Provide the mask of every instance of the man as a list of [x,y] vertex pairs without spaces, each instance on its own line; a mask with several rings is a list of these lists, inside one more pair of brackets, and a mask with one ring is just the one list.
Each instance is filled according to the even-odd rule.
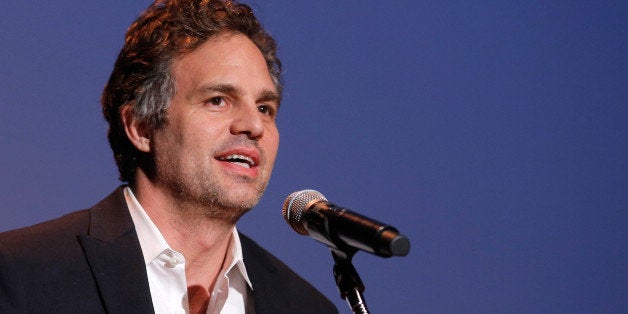
[[279,137],[275,121],[281,98],[280,66],[274,41],[263,29],[248,6],[230,2],[175,0],[154,2],[128,30],[125,43],[102,97],[103,112],[110,126],[108,137],[123,181],[128,183],[91,208],[31,227],[0,234],[0,313],[151,313],[338,313],[332,303],[282,263],[234,228],[237,220],[257,203],[267,185],[277,152]]

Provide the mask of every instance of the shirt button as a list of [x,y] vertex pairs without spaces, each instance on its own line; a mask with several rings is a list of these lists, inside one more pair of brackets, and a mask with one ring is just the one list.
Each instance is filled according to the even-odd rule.
[[175,258],[171,258],[166,261],[165,266],[169,268],[173,268],[179,264],[180,262],[181,261]]

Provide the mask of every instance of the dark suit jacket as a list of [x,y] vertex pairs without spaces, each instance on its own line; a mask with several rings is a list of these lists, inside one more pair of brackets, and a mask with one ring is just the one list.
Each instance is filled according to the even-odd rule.
[[[57,219],[26,228],[0,233],[0,313],[153,313],[153,309],[145,266],[138,239],[120,187],[110,195],[92,208],[72,213]],[[254,289],[253,294],[256,313],[338,313],[334,305],[314,288],[285,265],[246,236],[241,235],[244,261]]]

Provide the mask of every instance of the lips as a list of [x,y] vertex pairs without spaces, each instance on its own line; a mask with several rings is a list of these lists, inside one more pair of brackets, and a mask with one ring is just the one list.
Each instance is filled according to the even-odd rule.
[[237,154],[232,154],[227,156],[221,157],[219,157],[218,160],[224,161],[238,165],[246,168],[250,168],[255,166],[256,164],[254,160],[250,157],[245,155]]
[[258,167],[260,162],[260,153],[256,149],[244,148],[240,148],[236,149],[232,149],[218,154],[215,158],[220,161],[228,164],[234,166],[233,168],[238,169],[238,168],[243,170],[248,169],[252,170]]

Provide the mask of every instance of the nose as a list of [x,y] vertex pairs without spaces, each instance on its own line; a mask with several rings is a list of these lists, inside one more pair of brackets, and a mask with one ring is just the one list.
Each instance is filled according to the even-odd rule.
[[239,106],[239,107],[234,113],[234,117],[232,122],[230,132],[235,135],[244,134],[251,140],[257,140],[261,138],[264,131],[264,127],[262,119],[262,115],[259,111],[256,104]]

